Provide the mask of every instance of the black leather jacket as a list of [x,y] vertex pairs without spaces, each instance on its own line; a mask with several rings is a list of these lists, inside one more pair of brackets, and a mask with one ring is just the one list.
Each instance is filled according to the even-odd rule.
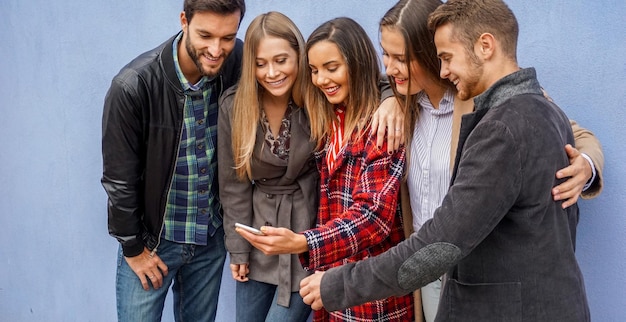
[[[163,221],[168,192],[176,160],[180,135],[182,128],[184,97],[182,87],[176,73],[172,52],[172,42],[177,38],[174,36],[156,48],[137,57],[127,65],[113,78],[111,86],[105,98],[102,126],[103,130],[102,139],[103,175],[101,182],[108,196],[108,232],[120,242],[125,256],[136,256],[143,251],[144,246],[152,249],[157,246]],[[238,81],[241,70],[242,40],[237,39],[236,46],[225,62],[220,75],[216,78],[218,95]]]

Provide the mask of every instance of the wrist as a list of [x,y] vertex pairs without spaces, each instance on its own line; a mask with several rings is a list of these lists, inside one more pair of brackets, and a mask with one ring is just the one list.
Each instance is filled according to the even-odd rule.
[[585,153],[581,153],[581,155],[588,163],[590,167],[591,171],[591,175],[587,182],[586,183],[583,188],[583,191],[589,189],[595,180],[596,176],[596,171],[595,166],[593,162],[590,157],[586,154]]
[[298,254],[304,253],[309,251],[308,243],[305,235],[303,234],[296,234],[296,242],[297,248],[295,253]]

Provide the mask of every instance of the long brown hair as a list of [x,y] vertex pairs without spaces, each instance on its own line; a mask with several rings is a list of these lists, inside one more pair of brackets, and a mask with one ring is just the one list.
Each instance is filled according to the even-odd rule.
[[[429,81],[440,84],[444,87],[453,87],[449,81],[443,79],[439,77],[440,65],[434,40],[434,33],[428,27],[428,17],[436,8],[443,3],[439,0],[401,0],[388,10],[380,21],[379,28],[387,28],[392,29],[400,33],[403,37],[405,49],[404,58],[408,65],[408,88],[410,88],[412,80],[411,73],[412,73],[411,62],[417,62],[422,69],[426,71]],[[407,133],[407,142],[410,142],[413,132],[413,127],[415,122],[419,116],[419,109],[417,108],[416,95],[410,95],[406,96],[400,95],[397,91],[395,82],[391,81],[390,83],[395,95],[403,105],[405,113],[410,116],[405,123],[405,133]]]
[[307,71],[304,52],[305,44],[303,37],[293,21],[281,13],[272,11],[258,16],[251,22],[246,32],[243,49],[242,72],[234,99],[232,126],[232,148],[236,173],[240,181],[251,177],[251,165],[256,139],[257,130],[261,116],[261,92],[265,90],[256,80],[256,57],[257,49],[261,40],[267,37],[273,37],[286,40],[298,54],[298,72],[291,93],[292,101],[299,106],[303,106],[303,94],[306,88],[307,78]]
[[[339,17],[326,22],[314,30],[307,40],[306,49],[308,54],[310,48],[321,41],[328,41],[334,43],[342,54],[348,68],[349,95],[346,101],[344,136],[345,142],[351,136],[354,130],[358,128],[361,135],[368,126],[372,116],[380,101],[379,85],[380,77],[380,66],[377,53],[370,39],[364,29],[355,21],[346,17]],[[317,147],[322,148],[328,136],[332,135],[332,126],[336,119],[334,112],[334,107],[326,98],[323,92],[312,83],[309,69],[307,89],[305,97],[305,105],[310,117],[312,139],[317,141]]]

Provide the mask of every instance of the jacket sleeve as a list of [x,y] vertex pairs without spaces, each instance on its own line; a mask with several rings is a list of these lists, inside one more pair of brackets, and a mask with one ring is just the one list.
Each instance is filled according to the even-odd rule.
[[248,180],[243,181],[238,179],[234,168],[235,164],[232,149],[232,142],[231,138],[233,127],[231,123],[233,103],[235,88],[229,88],[222,96],[219,103],[220,110],[218,116],[218,172],[220,200],[224,214],[224,219],[225,241],[226,247],[230,254],[230,261],[234,264],[243,264],[249,262],[249,256],[252,246],[233,229],[236,222],[248,225],[251,225],[253,217],[252,194],[252,183]]
[[350,257],[379,244],[390,236],[396,222],[396,214],[398,198],[405,159],[405,151],[403,147],[390,156],[386,151],[386,143],[380,150],[376,146],[374,138],[371,134],[365,143],[355,149],[361,148],[365,151],[362,165],[354,167],[362,169],[360,175],[356,173],[342,173],[341,178],[359,175],[355,180],[356,186],[352,193],[353,204],[338,218],[325,223],[319,223],[316,228],[304,232],[310,251],[301,257],[302,265],[310,270],[318,269]]
[[392,88],[388,79],[385,75],[382,75],[379,81],[379,89],[381,93],[381,102],[388,98],[393,97],[394,97],[394,93]]
[[143,251],[144,245],[141,237],[143,228],[141,222],[143,214],[143,171],[145,166],[144,157],[141,100],[137,90],[141,83],[134,71],[126,69],[121,71],[113,80],[110,88],[105,98],[102,123],[102,142],[103,174],[101,182],[108,196],[108,232],[121,243],[124,255],[130,257],[138,255]]
[[584,199],[590,199],[599,195],[603,187],[603,177],[602,173],[604,164],[604,157],[601,145],[599,141],[592,132],[578,125],[576,121],[570,120],[575,140],[576,147],[580,152],[585,154],[590,157],[594,164],[596,172],[596,178],[588,189],[584,191],[581,196]]
[[[505,127],[495,124],[491,126],[477,127],[472,133],[472,141],[468,140],[462,157],[459,163],[458,175],[440,207],[436,211],[433,218],[425,223],[420,230],[401,243],[382,254],[356,263],[347,264],[327,271],[323,276],[320,289],[322,300],[326,309],[332,311],[395,295],[407,294],[435,280],[473,250],[485,237],[489,235],[506,214],[517,198],[521,184],[521,162],[514,139]],[[365,276],[368,283],[363,283]]]

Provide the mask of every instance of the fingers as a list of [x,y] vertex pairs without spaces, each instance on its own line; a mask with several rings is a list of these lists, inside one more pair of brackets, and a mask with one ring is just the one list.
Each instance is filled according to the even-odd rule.
[[308,287],[306,288],[301,288],[300,293],[304,303],[311,306],[312,309],[317,311],[323,308],[323,304],[318,288],[317,293],[315,290],[311,290],[310,291]]
[[242,264],[240,265],[239,266],[239,272],[240,280],[243,281],[248,281],[249,267],[249,265],[247,264]]
[[299,293],[302,298],[303,298],[303,302],[308,305],[310,305],[313,303],[314,299],[310,291],[309,285],[311,277],[313,276],[309,276],[301,280]]
[[256,241],[257,243],[257,235],[254,234],[244,229],[236,227],[235,230],[238,233],[243,237],[250,242],[254,244]]
[[576,203],[582,192],[582,189],[579,189],[577,185],[574,189],[569,187],[568,181],[554,188],[552,192],[553,194],[553,199],[556,201],[562,201],[562,208],[566,208]]
[[139,277],[142,287],[145,291],[147,291],[149,290],[149,286],[147,280],[146,275],[140,275]]
[[157,266],[160,272],[163,276],[167,276],[169,271],[167,266],[159,257],[158,259]]
[[248,279],[248,275],[250,272],[250,270],[248,264],[242,264],[240,265],[239,266],[239,276],[241,276],[241,280],[243,281],[243,280],[247,281]]
[[151,258],[152,263],[154,264],[149,270],[146,274],[147,277],[154,289],[160,289],[163,285],[164,276],[166,276],[168,272],[167,265],[156,255]]
[[322,272],[316,272],[316,273],[305,278],[301,281],[300,285],[300,289],[299,293],[303,299],[303,302],[311,306],[312,310],[319,310],[323,308],[323,303],[321,297],[320,286],[322,277],[324,273]]
[[573,205],[577,202],[578,198],[581,195],[576,195],[576,197],[574,198],[570,198],[565,200],[562,204],[562,208],[565,209]]
[[378,133],[379,127],[379,120],[378,113],[374,113],[371,119],[370,132],[370,134]]
[[321,309],[323,308],[323,304],[321,298],[316,298],[314,302],[311,304],[311,308],[316,311]]
[[229,266],[231,270],[232,278],[238,281],[240,280],[239,269],[239,265],[235,264],[230,264]]
[[248,264],[230,264],[231,273],[233,277],[236,281],[243,282],[249,281],[248,280],[249,268]]
[[556,177],[560,179],[567,178],[566,181],[553,188],[552,192],[554,201],[563,200],[562,207],[566,208],[576,203],[582,192],[586,183],[589,181],[592,176],[592,171],[591,166],[588,161],[584,158],[578,150],[568,144],[565,147],[566,152],[570,160],[570,165],[556,172]]
[[569,177],[566,181],[558,185],[552,189],[553,199],[556,201],[563,201],[562,207],[566,208],[576,203],[580,195],[587,180],[584,175],[580,172],[576,172],[573,166],[570,166],[558,171],[557,176],[558,178],[560,174],[564,177]]
[[569,158],[571,159],[576,157],[580,155],[580,152],[570,144],[567,144],[565,147],[566,152]]
[[143,289],[147,291],[150,289],[150,284],[155,290],[161,288],[163,285],[163,276],[159,270],[157,269],[153,269],[155,270],[149,270],[147,271],[143,274],[138,276],[141,282]]
[[124,257],[127,263],[140,280],[142,287],[146,291],[150,289],[151,284],[154,289],[158,289],[163,286],[163,279],[164,275],[167,275],[168,270],[167,266],[156,254],[152,254],[146,247],[140,255],[132,257]]
[[394,118],[389,117],[387,120],[387,152],[390,154],[397,150],[401,143],[401,139],[403,135],[403,128],[401,122]]
[[[391,118],[386,118],[386,126],[378,126],[376,132],[376,144],[379,149],[383,146],[385,138],[387,139],[387,152],[391,154],[392,153],[399,149],[400,145],[404,142],[404,131],[402,126],[397,126],[393,124],[399,123]],[[384,121],[380,121],[381,123]]]
[[152,272],[148,273],[151,275],[146,275],[148,278],[154,289],[158,289],[162,287],[163,285],[163,275],[157,269],[157,272]]
[[395,122],[395,127],[394,125],[396,137],[393,143],[393,151],[397,151],[403,143],[405,139],[404,126],[403,124],[404,120],[403,118],[397,118]]
[[386,128],[385,124],[381,124],[382,122],[379,117],[377,112],[372,118],[372,126],[371,131],[376,134],[376,146],[380,148],[381,148],[384,142],[385,136]]
[[308,246],[305,235],[297,234],[287,228],[279,227],[262,226],[260,229],[265,235],[257,235],[238,229],[235,230],[253,246],[258,249],[266,255],[291,254],[298,254],[308,250]]
[[[586,166],[590,167],[587,161],[582,157],[580,152],[569,144],[564,147],[570,161],[570,165],[568,167],[561,169],[557,172],[557,178],[561,179],[562,178],[570,177],[575,176],[580,173],[584,173],[586,169],[585,168]],[[591,172],[591,169],[588,170]]]
[[376,134],[376,144],[379,149],[383,146],[385,139],[387,140],[387,152],[391,154],[397,150],[404,143],[404,122],[405,116],[401,106],[394,97],[388,98],[383,101],[372,117],[371,132]]

